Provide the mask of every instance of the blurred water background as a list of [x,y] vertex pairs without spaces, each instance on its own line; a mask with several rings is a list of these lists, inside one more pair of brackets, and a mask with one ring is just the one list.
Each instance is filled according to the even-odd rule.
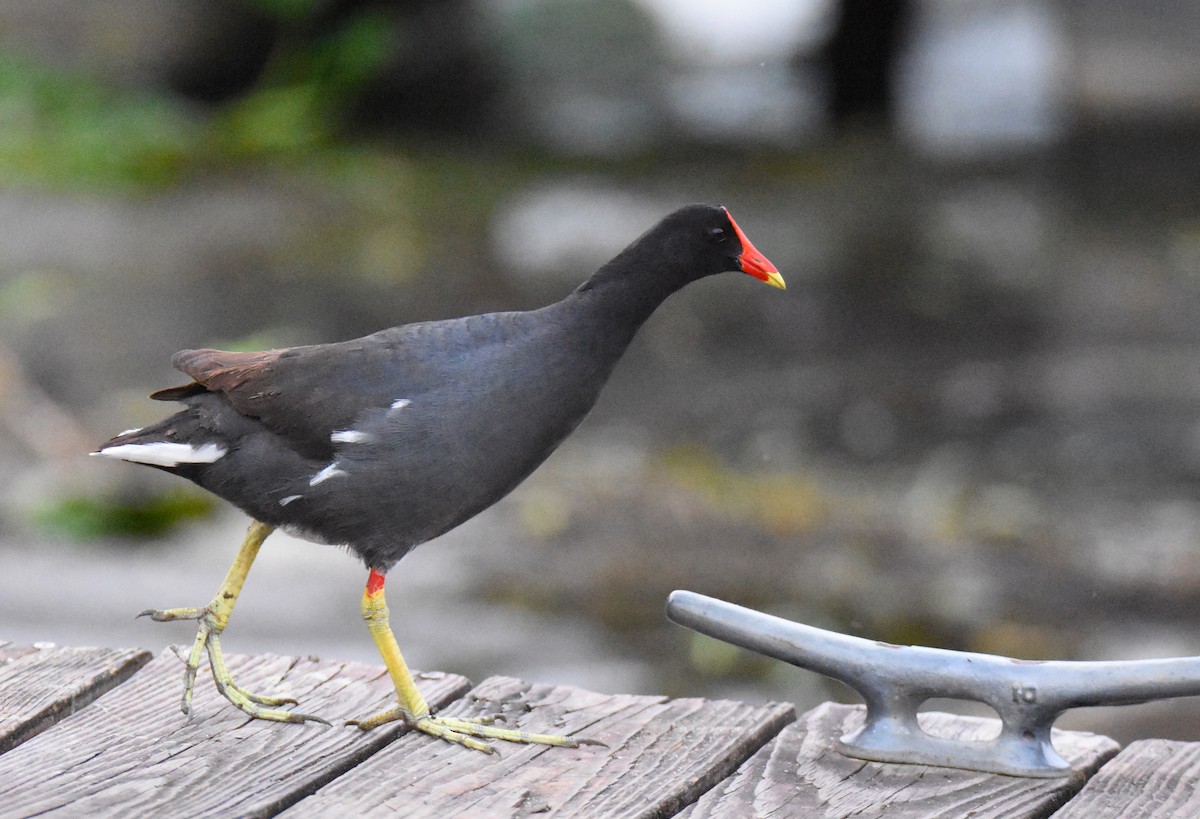
[[[793,700],[801,708],[854,695],[830,682],[687,633],[663,619],[668,591],[684,587],[817,625],[873,638],[1034,658],[1111,659],[1200,654],[1200,77],[1200,6],[1185,0],[1140,5],[1109,0],[591,0],[367,2],[363,0],[2,0],[0,29],[0,639],[156,648],[191,641],[191,628],[132,619],[143,609],[207,602],[233,556],[246,520],[167,475],[84,456],[109,435],[162,417],[148,391],[182,382],[167,360],[180,347],[258,348],[337,340],[405,322],[555,301],[665,212],[692,201],[722,202],[789,282],[784,294],[738,276],[709,280],[672,298],[641,332],[591,418],[538,473],[488,513],[406,558],[388,586],[395,631],[414,666],[484,677],[495,672],[610,691]],[[366,570],[339,549],[274,536],[262,552],[225,638],[226,648],[377,661],[357,608]],[[1200,736],[1200,702],[1079,713],[1066,722],[1117,736]]]

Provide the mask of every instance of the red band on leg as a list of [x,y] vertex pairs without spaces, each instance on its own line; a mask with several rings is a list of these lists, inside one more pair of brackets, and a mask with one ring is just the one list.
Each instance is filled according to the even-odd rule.
[[372,568],[370,571],[366,587],[366,593],[371,596],[376,596],[384,591],[385,575]]

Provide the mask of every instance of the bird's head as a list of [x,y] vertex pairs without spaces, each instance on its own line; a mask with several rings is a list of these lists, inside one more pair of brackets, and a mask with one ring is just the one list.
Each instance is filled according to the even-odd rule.
[[732,269],[740,271],[780,289],[786,289],[785,281],[772,263],[756,249],[725,207],[720,207],[728,223],[728,228],[720,225],[709,228],[710,240],[720,244],[730,241],[725,232],[731,229],[740,252],[734,251],[732,256],[727,254],[726,258],[730,259],[733,265]]
[[656,303],[689,283],[705,277],[725,272],[741,272],[780,289],[785,289],[784,280],[774,265],[757,250],[724,207],[698,204],[681,208],[663,218],[579,287],[583,292],[617,283],[624,293],[639,294],[634,301],[649,299],[649,303]]
[[657,234],[668,243],[667,256],[682,261],[681,268],[688,270],[688,279],[692,280],[723,272],[741,272],[780,289],[785,289],[785,282],[775,266],[753,245],[725,207],[706,205],[692,205],[680,209],[666,217],[648,233],[647,237]]

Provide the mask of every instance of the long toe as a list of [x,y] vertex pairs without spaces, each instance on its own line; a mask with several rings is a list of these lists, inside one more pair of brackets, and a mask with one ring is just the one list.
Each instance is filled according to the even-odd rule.
[[400,707],[394,707],[385,711],[364,719],[347,721],[344,725],[357,727],[364,731],[368,731],[394,721],[402,721],[412,724],[413,720],[409,714]]
[[517,743],[545,745],[560,747],[578,747],[582,745],[605,745],[601,742],[593,739],[534,733],[494,726],[492,718],[474,718],[430,717],[426,719],[434,722],[457,733],[478,737]]
[[191,714],[194,685],[201,661],[207,656],[215,685],[222,696],[241,711],[254,719],[292,723],[315,722],[329,725],[328,721],[318,716],[298,712],[282,710],[279,706],[299,703],[295,698],[284,696],[268,696],[254,693],[237,684],[225,664],[219,636],[221,630],[213,613],[214,605],[200,608],[181,608],[162,610],[151,609],[140,613],[157,621],[198,620],[197,633],[187,658],[180,657],[185,663],[184,688],[181,709],[185,714]]
[[484,740],[494,740],[515,743],[574,748],[583,745],[604,745],[596,740],[527,732],[514,729],[495,727],[489,718],[479,719],[429,716],[418,720],[414,724],[415,729],[444,740],[488,753],[497,753],[496,748]]
[[262,706],[273,708],[284,705],[298,705],[299,701],[293,697],[279,696],[269,696],[256,694],[245,689],[235,684],[231,679],[229,686],[239,694],[248,700]]
[[[288,697],[277,697],[254,694],[237,684],[226,667],[219,639],[216,633],[210,630],[205,637],[206,648],[214,681],[220,693],[235,706],[252,718],[291,723],[302,723],[308,721],[329,725],[329,722],[317,716],[265,706],[276,706],[289,703],[298,703],[295,699]],[[206,621],[202,621],[201,634],[205,631]]]
[[250,694],[229,680],[224,682],[218,681],[217,688],[223,696],[244,713],[255,719],[299,724],[308,721],[329,725],[328,721],[318,716],[297,712],[265,707],[259,703],[279,704],[295,703],[295,699],[266,697]]
[[395,721],[404,721],[415,729],[429,735],[476,750],[491,754],[497,752],[493,745],[483,740],[490,740],[561,747],[578,747],[584,745],[604,745],[597,740],[527,732],[514,729],[495,727],[493,717],[463,718],[435,716],[412,717],[398,706],[366,719],[352,721],[345,723],[367,730]]
[[148,616],[153,620],[159,622],[167,622],[179,620],[200,620],[210,613],[209,607],[188,607],[162,610],[152,609],[145,610],[136,615],[135,619]]

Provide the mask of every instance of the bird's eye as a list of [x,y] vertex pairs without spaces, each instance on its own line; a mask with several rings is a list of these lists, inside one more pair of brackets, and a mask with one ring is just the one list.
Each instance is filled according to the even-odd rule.
[[710,241],[718,244],[724,242],[727,238],[724,229],[717,227],[707,229],[706,233]]

